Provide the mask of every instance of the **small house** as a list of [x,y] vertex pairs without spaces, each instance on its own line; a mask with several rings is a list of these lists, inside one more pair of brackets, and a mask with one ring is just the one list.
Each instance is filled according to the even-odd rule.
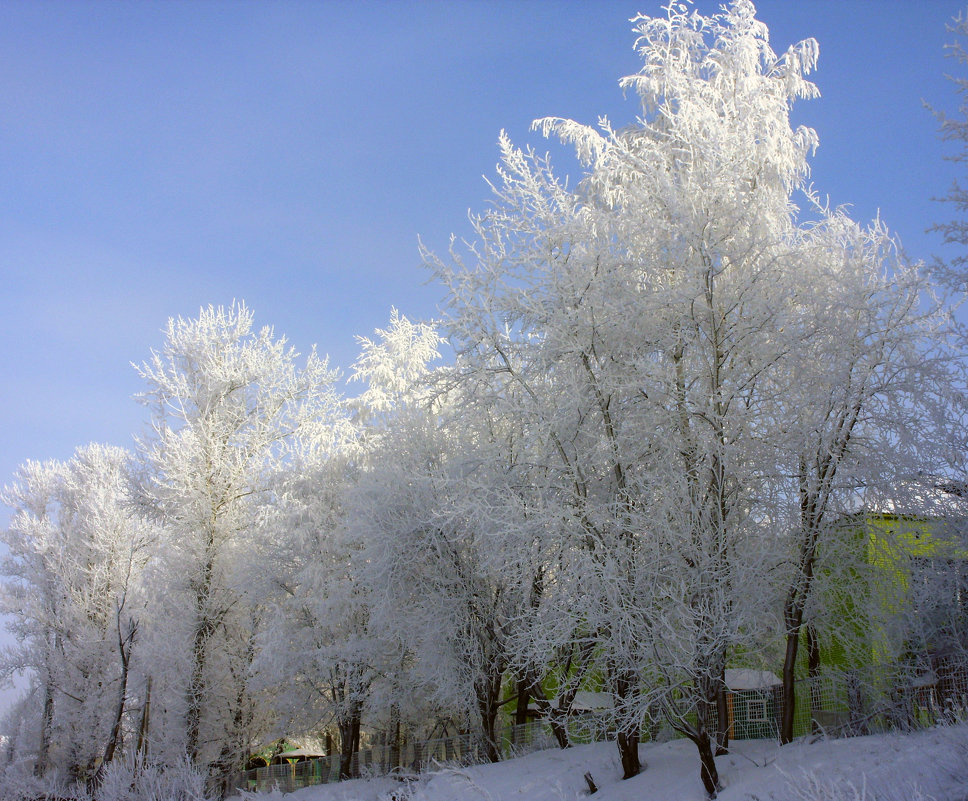
[[775,675],[768,671],[741,668],[725,670],[725,681],[727,689],[727,705],[729,717],[729,739],[754,739],[775,738],[778,734],[780,717],[782,690],[782,681]]

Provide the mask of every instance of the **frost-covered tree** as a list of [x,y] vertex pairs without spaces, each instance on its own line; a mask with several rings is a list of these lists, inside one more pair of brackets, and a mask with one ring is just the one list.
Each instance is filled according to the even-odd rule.
[[253,578],[264,574],[259,561],[269,553],[268,541],[280,532],[272,526],[275,479],[301,435],[330,424],[341,404],[333,386],[336,375],[314,351],[298,366],[296,352],[268,328],[253,330],[253,315],[242,303],[228,308],[203,308],[196,319],[169,319],[164,347],[137,369],[148,386],[139,398],[152,412],[153,434],[139,444],[145,472],[143,492],[145,501],[166,527],[167,544],[164,555],[170,584],[165,591],[174,606],[171,633],[184,673],[169,686],[182,694],[183,731],[168,731],[169,742],[178,742],[196,764],[223,773],[238,768],[248,755],[257,699],[249,692],[249,670],[256,653],[255,639],[263,620],[265,587]]
[[509,637],[532,590],[533,576],[519,546],[519,521],[510,529],[503,518],[516,471],[505,421],[489,415],[485,404],[448,386],[449,370],[428,373],[427,362],[436,356],[436,332],[397,317],[377,341],[364,340],[356,375],[368,385],[360,400],[370,421],[381,419],[386,427],[369,433],[367,466],[355,492],[347,524],[364,542],[365,580],[371,589],[370,622],[373,637],[397,644],[408,681],[447,719],[477,731],[488,759],[499,759],[496,726],[505,674],[509,666]]
[[[396,638],[375,635],[369,619],[373,588],[369,583],[365,552],[371,532],[357,525],[359,513],[356,498],[358,484],[370,467],[399,407],[414,401],[415,380],[426,373],[426,362],[436,357],[437,336],[432,326],[412,323],[393,309],[388,330],[377,330],[377,340],[360,338],[362,352],[352,377],[367,384],[360,396],[346,403],[347,414],[329,429],[319,428],[301,439],[300,455],[291,464],[280,486],[279,500],[287,515],[285,543],[277,561],[289,569],[278,577],[274,623],[266,633],[258,668],[269,677],[283,673],[288,681],[274,693],[283,724],[301,731],[338,730],[342,776],[350,776],[353,753],[359,749],[363,717],[374,680],[386,684],[401,661]],[[370,710],[375,718],[380,718],[380,710]]]
[[[952,114],[939,109],[932,109],[939,125],[939,135],[943,141],[954,143],[958,150],[945,158],[955,164],[961,165],[968,161],[968,77],[962,74],[950,76],[959,102],[957,113]],[[936,224],[931,230],[941,233],[944,244],[965,247],[968,243],[968,220],[964,216],[968,208],[968,190],[962,178],[956,177],[946,194],[935,199],[950,205],[957,216],[950,220]],[[962,292],[968,290],[968,278],[965,273],[968,266],[968,255],[963,250],[947,260],[938,259],[932,264],[942,280]],[[947,25],[948,32],[953,35],[953,39],[946,47],[948,56],[962,69],[968,62],[968,54],[960,38],[968,34],[968,13],[962,12]]]
[[353,547],[347,542],[343,529],[347,493],[357,477],[359,452],[357,432],[348,417],[335,419],[330,430],[319,429],[299,445],[299,453],[280,477],[277,490],[278,534],[272,553],[272,585],[265,601],[273,610],[260,642],[260,652],[253,666],[257,682],[270,690],[277,715],[277,736],[296,733],[319,734],[335,727],[340,734],[341,776],[350,777],[352,753],[359,749],[362,708],[373,672],[360,650],[366,635],[365,592],[357,581]]
[[515,569],[501,564],[502,541],[487,529],[487,521],[474,518],[472,509],[463,505],[464,491],[476,491],[480,502],[496,488],[491,484],[476,484],[476,448],[436,420],[400,420],[384,444],[383,458],[369,470],[361,485],[357,524],[369,530],[369,560],[375,599],[371,609],[375,632],[386,632],[405,647],[414,660],[409,679],[427,690],[440,707],[453,710],[456,718],[468,720],[479,733],[488,759],[499,759],[495,727],[504,675],[508,666],[507,629],[512,621],[507,608],[514,603]]
[[[862,383],[869,362],[884,368],[861,393],[877,392],[885,443],[902,430],[886,424],[910,396],[917,345],[931,335],[916,307],[925,283],[903,264],[884,257],[889,240],[878,227],[863,233],[840,214],[818,207],[807,187],[808,157],[818,141],[813,130],[790,125],[792,102],[818,93],[806,77],[817,60],[817,44],[808,39],[777,56],[750,2],[738,0],[711,17],[672,3],[664,17],[634,20],[643,69],[621,82],[642,101],[637,123],[618,130],[602,119],[597,130],[562,118],[539,120],[535,127],[573,146],[585,172],[573,191],[554,174],[547,159],[514,148],[504,135],[494,208],[473,220],[478,238],[467,256],[453,250],[450,264],[427,255],[449,292],[447,323],[462,379],[475,390],[487,385],[497,409],[526,423],[555,490],[569,572],[580,577],[541,618],[547,653],[584,631],[592,638],[599,672],[615,702],[618,745],[626,778],[638,772],[638,729],[644,717],[661,709],[667,721],[697,745],[705,789],[713,795],[718,785],[714,752],[725,744],[725,664],[778,632],[773,576],[787,559],[791,519],[804,525],[787,501],[817,505],[853,433],[836,422],[856,406],[821,381],[815,396],[806,365],[821,354],[841,379]],[[823,224],[799,223],[795,195]],[[778,480],[797,474],[799,487],[777,490]],[[894,380],[894,407],[882,392]],[[861,410],[868,433],[873,406]],[[789,466],[792,451],[807,467]],[[818,455],[825,478],[812,473]]]
[[48,769],[57,677],[55,671],[61,637],[56,633],[55,624],[61,610],[61,594],[58,589],[56,559],[61,549],[48,543],[57,539],[56,512],[56,495],[61,467],[55,462],[28,462],[19,468],[14,484],[4,488],[3,502],[15,511],[10,526],[4,533],[4,543],[12,554],[3,565],[3,573],[8,579],[4,584],[4,612],[17,612],[13,632],[20,645],[16,658],[6,660],[6,674],[32,668],[37,674],[36,683],[41,686],[42,708],[35,772],[40,777]]
[[4,606],[15,622],[11,625],[20,646],[9,655],[5,670],[31,669],[41,709],[35,768],[39,776],[53,766],[65,780],[85,779],[96,782],[95,764],[108,765],[118,753],[129,700],[129,677],[145,606],[140,577],[148,557],[152,529],[133,513],[130,500],[129,455],[123,449],[91,444],[78,450],[69,462],[28,462],[19,470],[15,483],[4,490],[3,501],[15,510],[10,527],[3,535],[10,554],[4,563]]
[[[787,582],[783,613],[786,646],[783,669],[784,695],[781,742],[792,740],[796,698],[794,690],[800,641],[807,637],[811,673],[819,667],[815,620],[807,625],[804,614],[812,607],[814,619],[826,610],[811,600],[821,558],[855,546],[842,518],[855,510],[865,489],[886,497],[919,475],[937,475],[950,460],[953,364],[947,348],[949,320],[932,296],[931,287],[918,267],[899,258],[894,244],[880,223],[865,230],[837,211],[804,235],[803,254],[813,281],[813,293],[803,299],[796,322],[799,344],[788,360],[786,396],[791,404],[783,418],[790,439],[784,472],[788,487],[783,493],[790,513],[791,555],[781,574]],[[833,628],[838,624],[829,618],[820,628]]]

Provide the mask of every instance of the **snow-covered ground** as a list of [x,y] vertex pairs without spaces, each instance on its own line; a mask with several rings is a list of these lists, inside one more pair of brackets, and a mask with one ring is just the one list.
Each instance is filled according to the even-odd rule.
[[[724,789],[718,794],[721,801],[968,801],[968,723],[905,735],[893,734],[834,740],[802,740],[781,749],[772,741],[742,741],[734,743],[731,754],[716,760]],[[583,775],[589,771],[599,789],[594,801],[706,801],[698,773],[698,757],[692,743],[682,740],[667,743],[642,745],[640,753],[648,767],[636,778],[623,782],[615,745],[602,743],[561,750],[544,751],[501,763],[438,771],[408,785],[386,778],[360,780],[304,789],[285,796],[286,801],[530,801],[571,801],[588,797],[589,792]],[[284,797],[278,791],[268,794],[244,794],[253,801],[267,801]]]

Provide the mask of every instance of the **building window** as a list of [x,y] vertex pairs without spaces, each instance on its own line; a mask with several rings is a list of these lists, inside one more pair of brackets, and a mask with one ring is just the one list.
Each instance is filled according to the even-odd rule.
[[755,723],[764,722],[768,722],[767,711],[767,703],[765,699],[761,698],[750,698],[747,702],[747,710],[748,720]]

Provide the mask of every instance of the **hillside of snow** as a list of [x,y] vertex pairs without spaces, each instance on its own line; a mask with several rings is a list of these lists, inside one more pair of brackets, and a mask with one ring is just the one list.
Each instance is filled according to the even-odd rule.
[[[834,740],[805,738],[781,749],[774,741],[739,741],[732,744],[731,754],[716,759],[723,786],[718,801],[968,801],[968,724],[907,734],[891,734]],[[698,757],[692,743],[679,740],[661,744],[644,744],[639,751],[647,767],[638,777],[622,782],[617,752],[612,743],[601,743],[567,749],[543,751],[500,763],[455,769],[446,767],[408,784],[384,777],[308,788],[285,795],[286,801],[539,801],[568,801],[590,798],[584,774],[589,772],[598,788],[594,801],[706,801],[698,770]],[[260,794],[243,793],[244,798],[259,801],[284,798],[280,791]]]

